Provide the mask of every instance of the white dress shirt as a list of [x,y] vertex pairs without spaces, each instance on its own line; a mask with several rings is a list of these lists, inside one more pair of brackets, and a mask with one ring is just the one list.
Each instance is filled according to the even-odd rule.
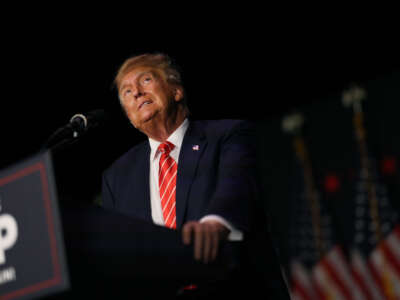
[[[150,159],[150,189],[151,211],[152,218],[154,223],[163,226],[165,225],[164,218],[162,212],[161,201],[159,193],[158,177],[160,154],[158,148],[161,143],[153,139],[149,138],[150,148],[151,146]],[[170,156],[174,159],[179,167],[179,154],[181,149],[184,136],[189,125],[188,119],[185,119],[183,123],[166,139],[168,141],[175,145],[174,149],[170,152]],[[207,215],[200,219],[200,223],[209,220],[214,220],[219,222],[228,228],[230,231],[228,239],[232,241],[239,241],[243,239],[243,235],[241,231],[237,230],[226,220],[220,216],[216,215]]]

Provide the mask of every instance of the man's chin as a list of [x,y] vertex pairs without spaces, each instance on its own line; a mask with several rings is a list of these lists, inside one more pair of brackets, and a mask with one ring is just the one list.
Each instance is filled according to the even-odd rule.
[[135,124],[133,123],[135,127],[136,128],[142,131],[142,129],[143,129],[149,126],[153,123],[154,119],[154,115],[152,115],[145,118],[142,118],[140,121]]

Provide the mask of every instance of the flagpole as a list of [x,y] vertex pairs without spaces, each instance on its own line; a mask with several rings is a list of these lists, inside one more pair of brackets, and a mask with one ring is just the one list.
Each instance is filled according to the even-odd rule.
[[303,116],[300,114],[295,114],[286,118],[284,126],[285,130],[293,134],[293,146],[296,156],[301,164],[305,183],[305,198],[307,199],[311,212],[312,224],[315,240],[314,240],[318,255],[318,259],[322,258],[326,250],[327,244],[326,246],[322,237],[321,223],[320,206],[318,199],[318,193],[314,183],[313,172],[309,156],[307,147],[301,132],[303,121]]
[[[365,178],[370,215],[372,220],[373,228],[373,232],[377,241],[377,246],[384,239],[379,212],[379,205],[376,185],[372,176],[372,167],[369,155],[366,137],[366,130],[364,124],[364,115],[361,102],[366,98],[366,91],[360,87],[354,86],[343,93],[342,101],[345,106],[351,106],[353,110],[353,121],[354,131],[360,154],[361,172],[361,176]],[[393,279],[387,271],[386,267],[388,263],[384,255],[382,257],[382,263],[385,267],[383,277],[383,282],[384,286],[383,291],[385,295],[388,299],[396,299],[393,288]]]
[[361,159],[361,169],[363,174],[366,178],[367,186],[367,193],[369,201],[370,211],[371,216],[374,228],[374,232],[376,236],[378,242],[382,240],[383,236],[379,214],[377,194],[376,193],[376,186],[372,177],[371,176],[371,165],[368,154],[368,149],[366,141],[366,131],[364,127],[364,118],[361,103],[358,101],[354,103],[353,108],[354,113],[353,122],[355,129],[355,133],[358,143]]
[[[307,211],[303,216],[301,210],[297,211],[300,215],[300,228],[295,229],[301,231],[299,236],[304,240],[297,240],[298,246],[301,247],[299,253],[295,253],[291,263],[292,293],[295,298],[311,300],[318,299],[361,299],[361,291],[356,286],[351,274],[346,258],[343,254],[341,245],[336,239],[332,225],[330,215],[326,209],[324,202],[320,198],[318,188],[314,177],[311,158],[306,141],[302,133],[304,119],[302,114],[298,113],[284,117],[282,126],[284,131],[291,134],[292,138],[292,146],[297,159],[301,167],[303,175],[303,179],[304,197],[305,203],[304,207]],[[303,206],[301,196],[298,204]],[[305,224],[307,228],[301,228]]]
[[322,237],[321,222],[320,208],[317,191],[314,182],[312,169],[311,164],[309,158],[308,151],[303,138],[299,133],[294,137],[293,144],[296,155],[302,164],[303,168],[304,178],[305,182],[306,198],[309,204],[311,211],[313,230],[315,235],[315,239],[316,247],[318,253],[319,259],[323,256],[326,249],[326,246]]

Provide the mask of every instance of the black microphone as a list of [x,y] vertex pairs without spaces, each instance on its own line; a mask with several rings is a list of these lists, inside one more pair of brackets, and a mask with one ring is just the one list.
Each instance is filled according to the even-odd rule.
[[103,125],[108,118],[104,110],[98,109],[84,114],[76,114],[71,118],[69,123],[65,126],[61,127],[54,132],[42,146],[42,150],[49,148],[55,147],[62,142],[66,142],[69,140],[74,139],[80,136],[85,133],[89,130]]
[[83,132],[88,130],[88,129],[97,127],[103,124],[103,121],[107,120],[106,119],[106,115],[105,111],[101,109],[98,109],[85,114],[76,114],[71,118],[69,124],[65,125],[65,129],[72,130],[74,134],[79,134]]

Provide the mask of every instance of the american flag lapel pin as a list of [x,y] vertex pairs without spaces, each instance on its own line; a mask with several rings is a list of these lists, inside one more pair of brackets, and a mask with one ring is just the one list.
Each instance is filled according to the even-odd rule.
[[193,145],[192,150],[195,151],[199,151],[199,145]]

